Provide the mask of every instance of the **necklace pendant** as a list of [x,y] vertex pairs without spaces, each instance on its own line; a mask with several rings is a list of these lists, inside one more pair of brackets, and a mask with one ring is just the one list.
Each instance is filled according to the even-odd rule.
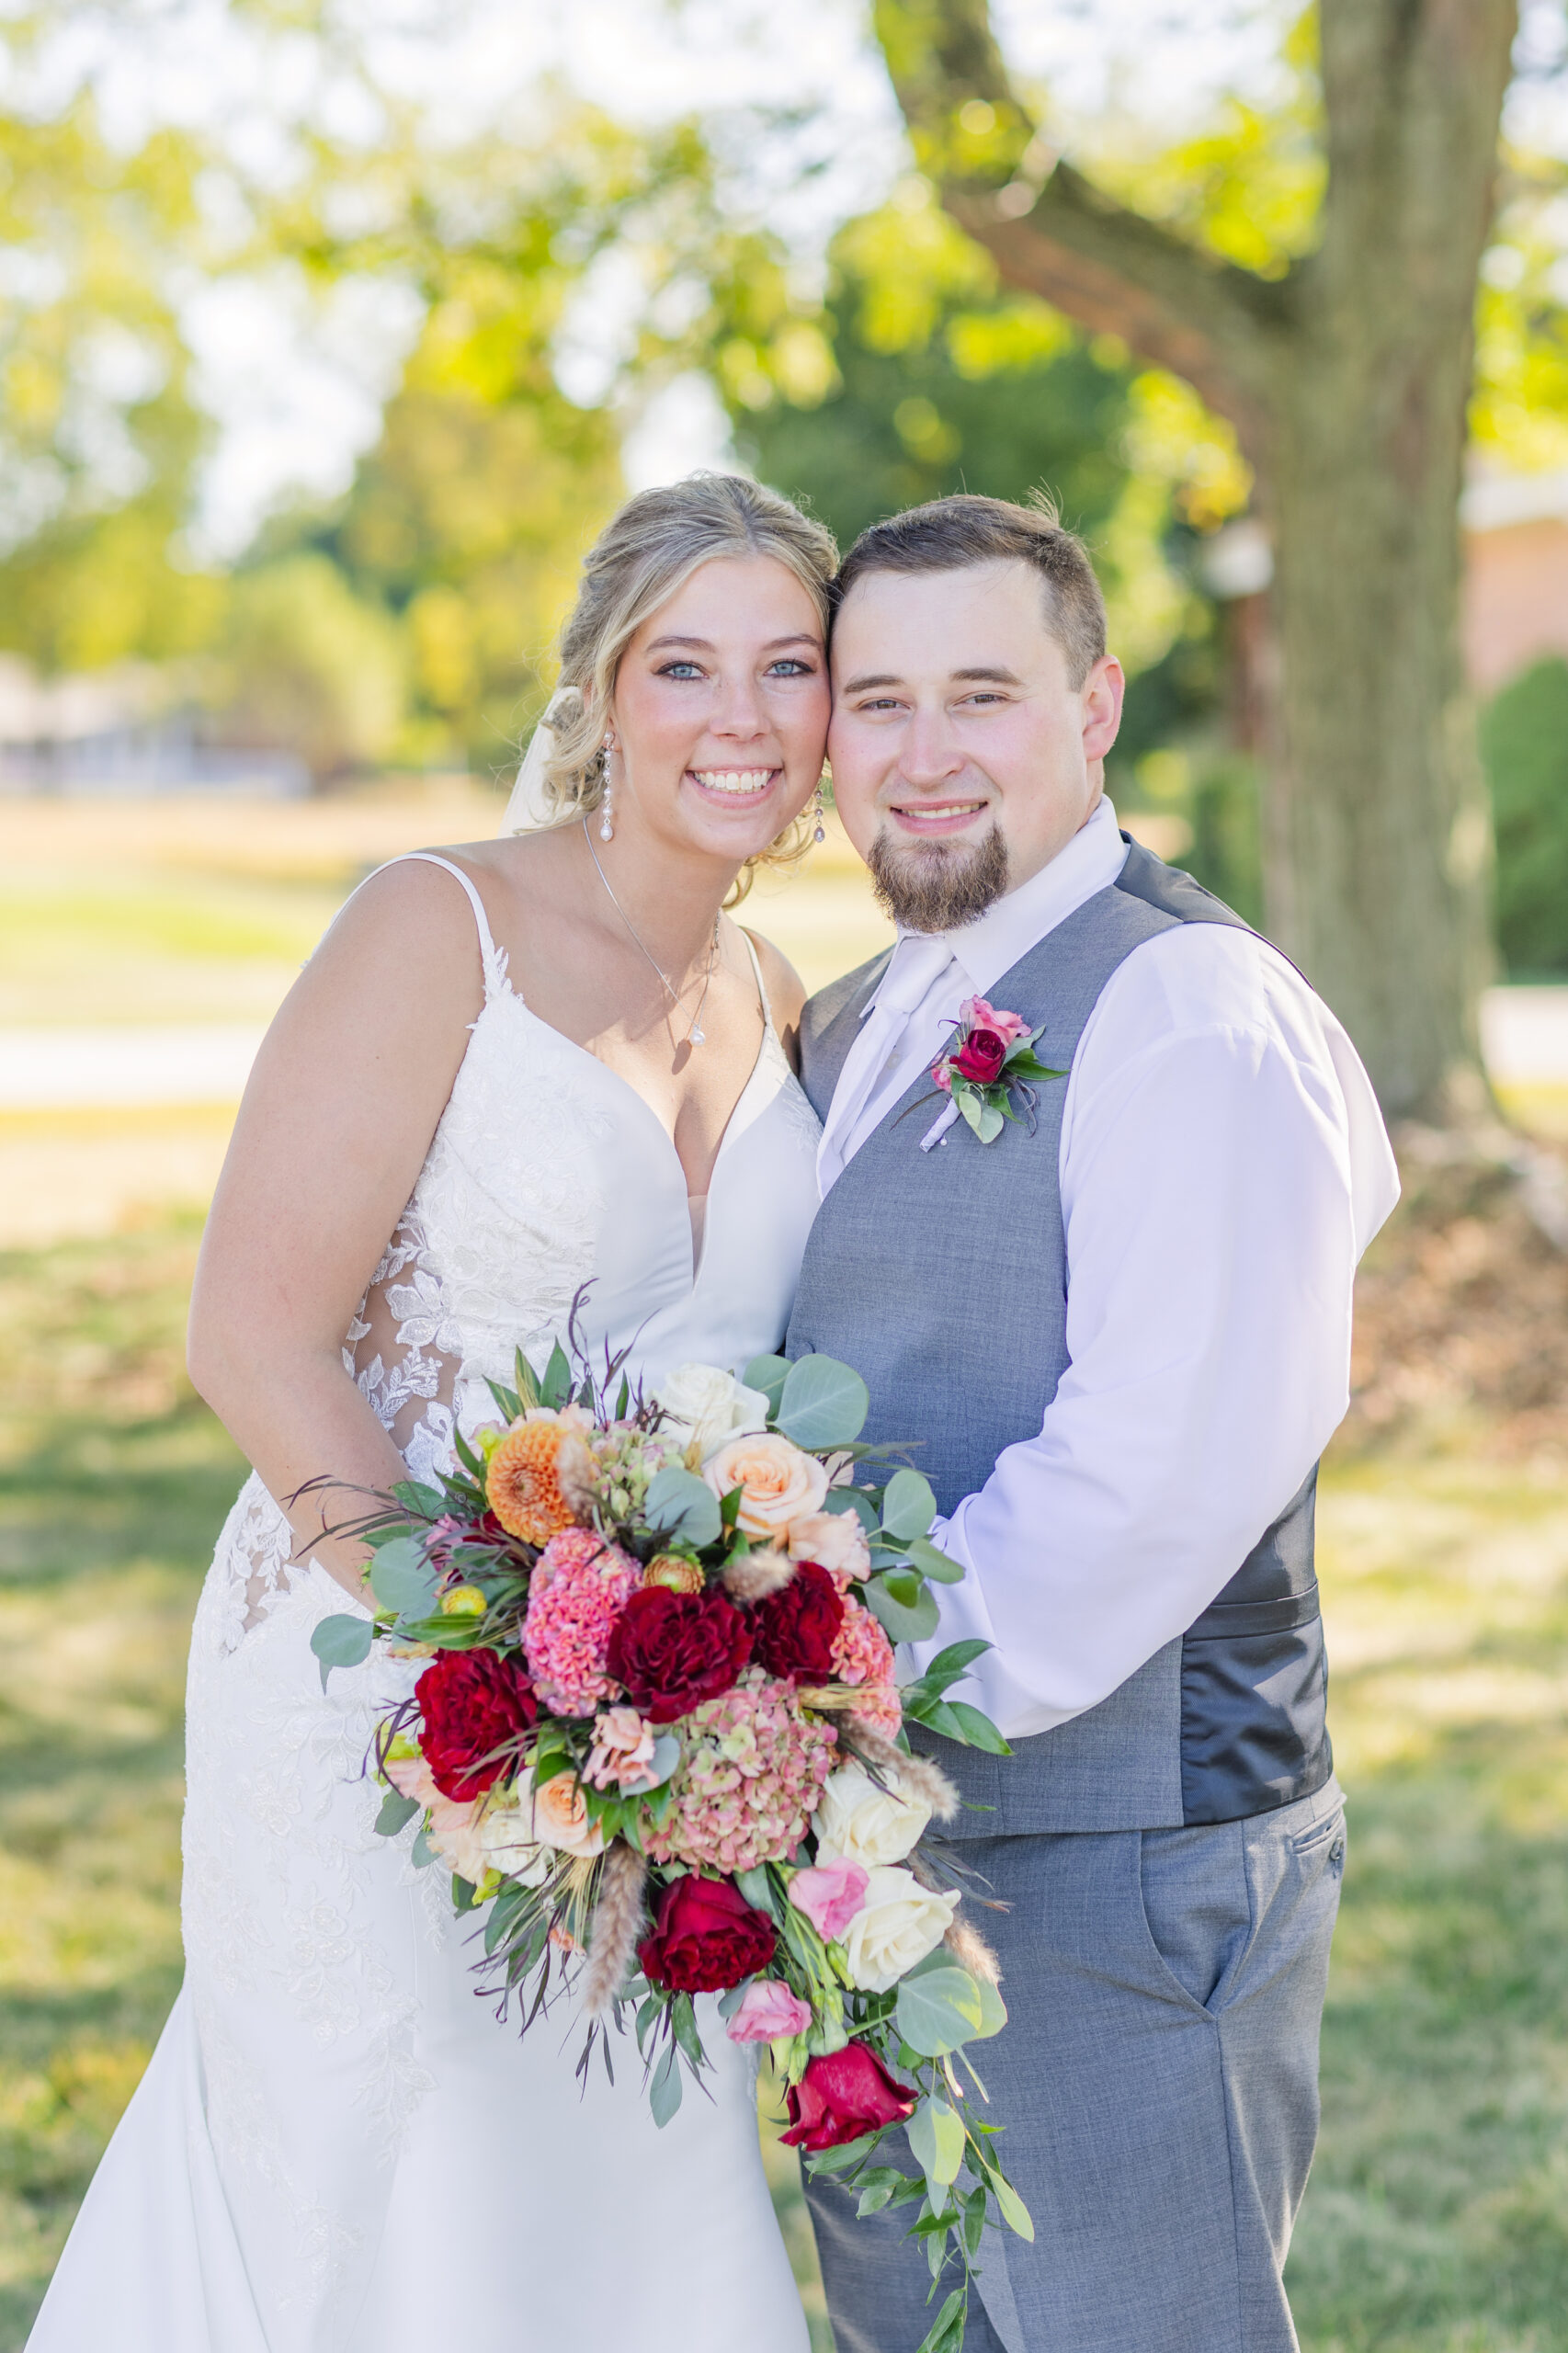
[[688,1042],[693,1045],[699,1045],[705,1041],[705,1033],[700,1028],[694,1026],[688,1034]]

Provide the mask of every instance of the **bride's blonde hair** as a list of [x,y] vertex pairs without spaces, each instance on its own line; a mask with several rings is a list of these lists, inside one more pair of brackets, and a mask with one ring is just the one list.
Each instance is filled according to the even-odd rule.
[[[741,476],[705,472],[634,495],[612,518],[585,560],[577,602],[561,635],[561,679],[540,722],[550,730],[549,748],[540,773],[544,798],[556,823],[569,822],[599,807],[605,789],[604,738],[619,662],[634,633],[705,563],[716,558],[763,555],[779,561],[801,582],[818,614],[826,642],[830,585],[837,566],[837,548],[830,532],[779,494]],[[768,848],[744,867],[730,904],[744,896],[757,866],[790,863],[801,855],[809,839],[804,819],[797,819]]]

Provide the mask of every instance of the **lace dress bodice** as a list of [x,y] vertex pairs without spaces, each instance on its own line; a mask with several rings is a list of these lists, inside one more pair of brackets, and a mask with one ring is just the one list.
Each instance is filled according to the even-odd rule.
[[[414,1190],[345,1339],[344,1362],[418,1478],[450,1460],[453,1422],[467,1435],[496,1415],[487,1380],[511,1381],[517,1347],[541,1373],[582,1293],[578,1330],[596,1366],[626,1348],[630,1376],[650,1387],[677,1364],[697,1359],[734,1369],[780,1344],[816,1197],[818,1121],[778,1040],[758,971],[766,1029],[756,1062],[722,1139],[697,1243],[684,1171],[672,1139],[651,1107],[622,1077],[536,1016],[512,986],[475,887],[455,864],[420,852],[461,884],[474,909],[483,970],[484,1001]],[[240,1500],[244,1523],[223,1638],[231,1645],[269,1608],[289,1572],[288,1524],[254,1478]]]

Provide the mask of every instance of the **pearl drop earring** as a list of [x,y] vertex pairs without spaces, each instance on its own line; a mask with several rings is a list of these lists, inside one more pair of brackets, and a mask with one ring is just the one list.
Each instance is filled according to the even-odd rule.
[[599,828],[599,838],[608,844],[613,837],[613,810],[612,789],[608,772],[608,756],[613,746],[613,737],[607,733],[601,750],[601,757],[604,768],[604,786],[601,822]]
[[[823,793],[823,779],[819,778],[815,792],[813,808],[814,824],[813,841],[817,845],[823,844],[825,838],[824,815],[824,806]],[[824,770],[824,776],[830,775],[829,771]]]

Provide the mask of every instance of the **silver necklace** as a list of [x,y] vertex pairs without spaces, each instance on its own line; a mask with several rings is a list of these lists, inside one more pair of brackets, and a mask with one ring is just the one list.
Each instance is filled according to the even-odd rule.
[[[582,822],[585,839],[600,881],[634,944],[661,982],[673,1008],[680,1009],[680,995],[642,940],[612,887],[595,850],[585,813]],[[694,1048],[706,1040],[700,1024],[717,960],[720,937],[720,914],[716,912],[710,955],[701,995],[684,1043]]]

